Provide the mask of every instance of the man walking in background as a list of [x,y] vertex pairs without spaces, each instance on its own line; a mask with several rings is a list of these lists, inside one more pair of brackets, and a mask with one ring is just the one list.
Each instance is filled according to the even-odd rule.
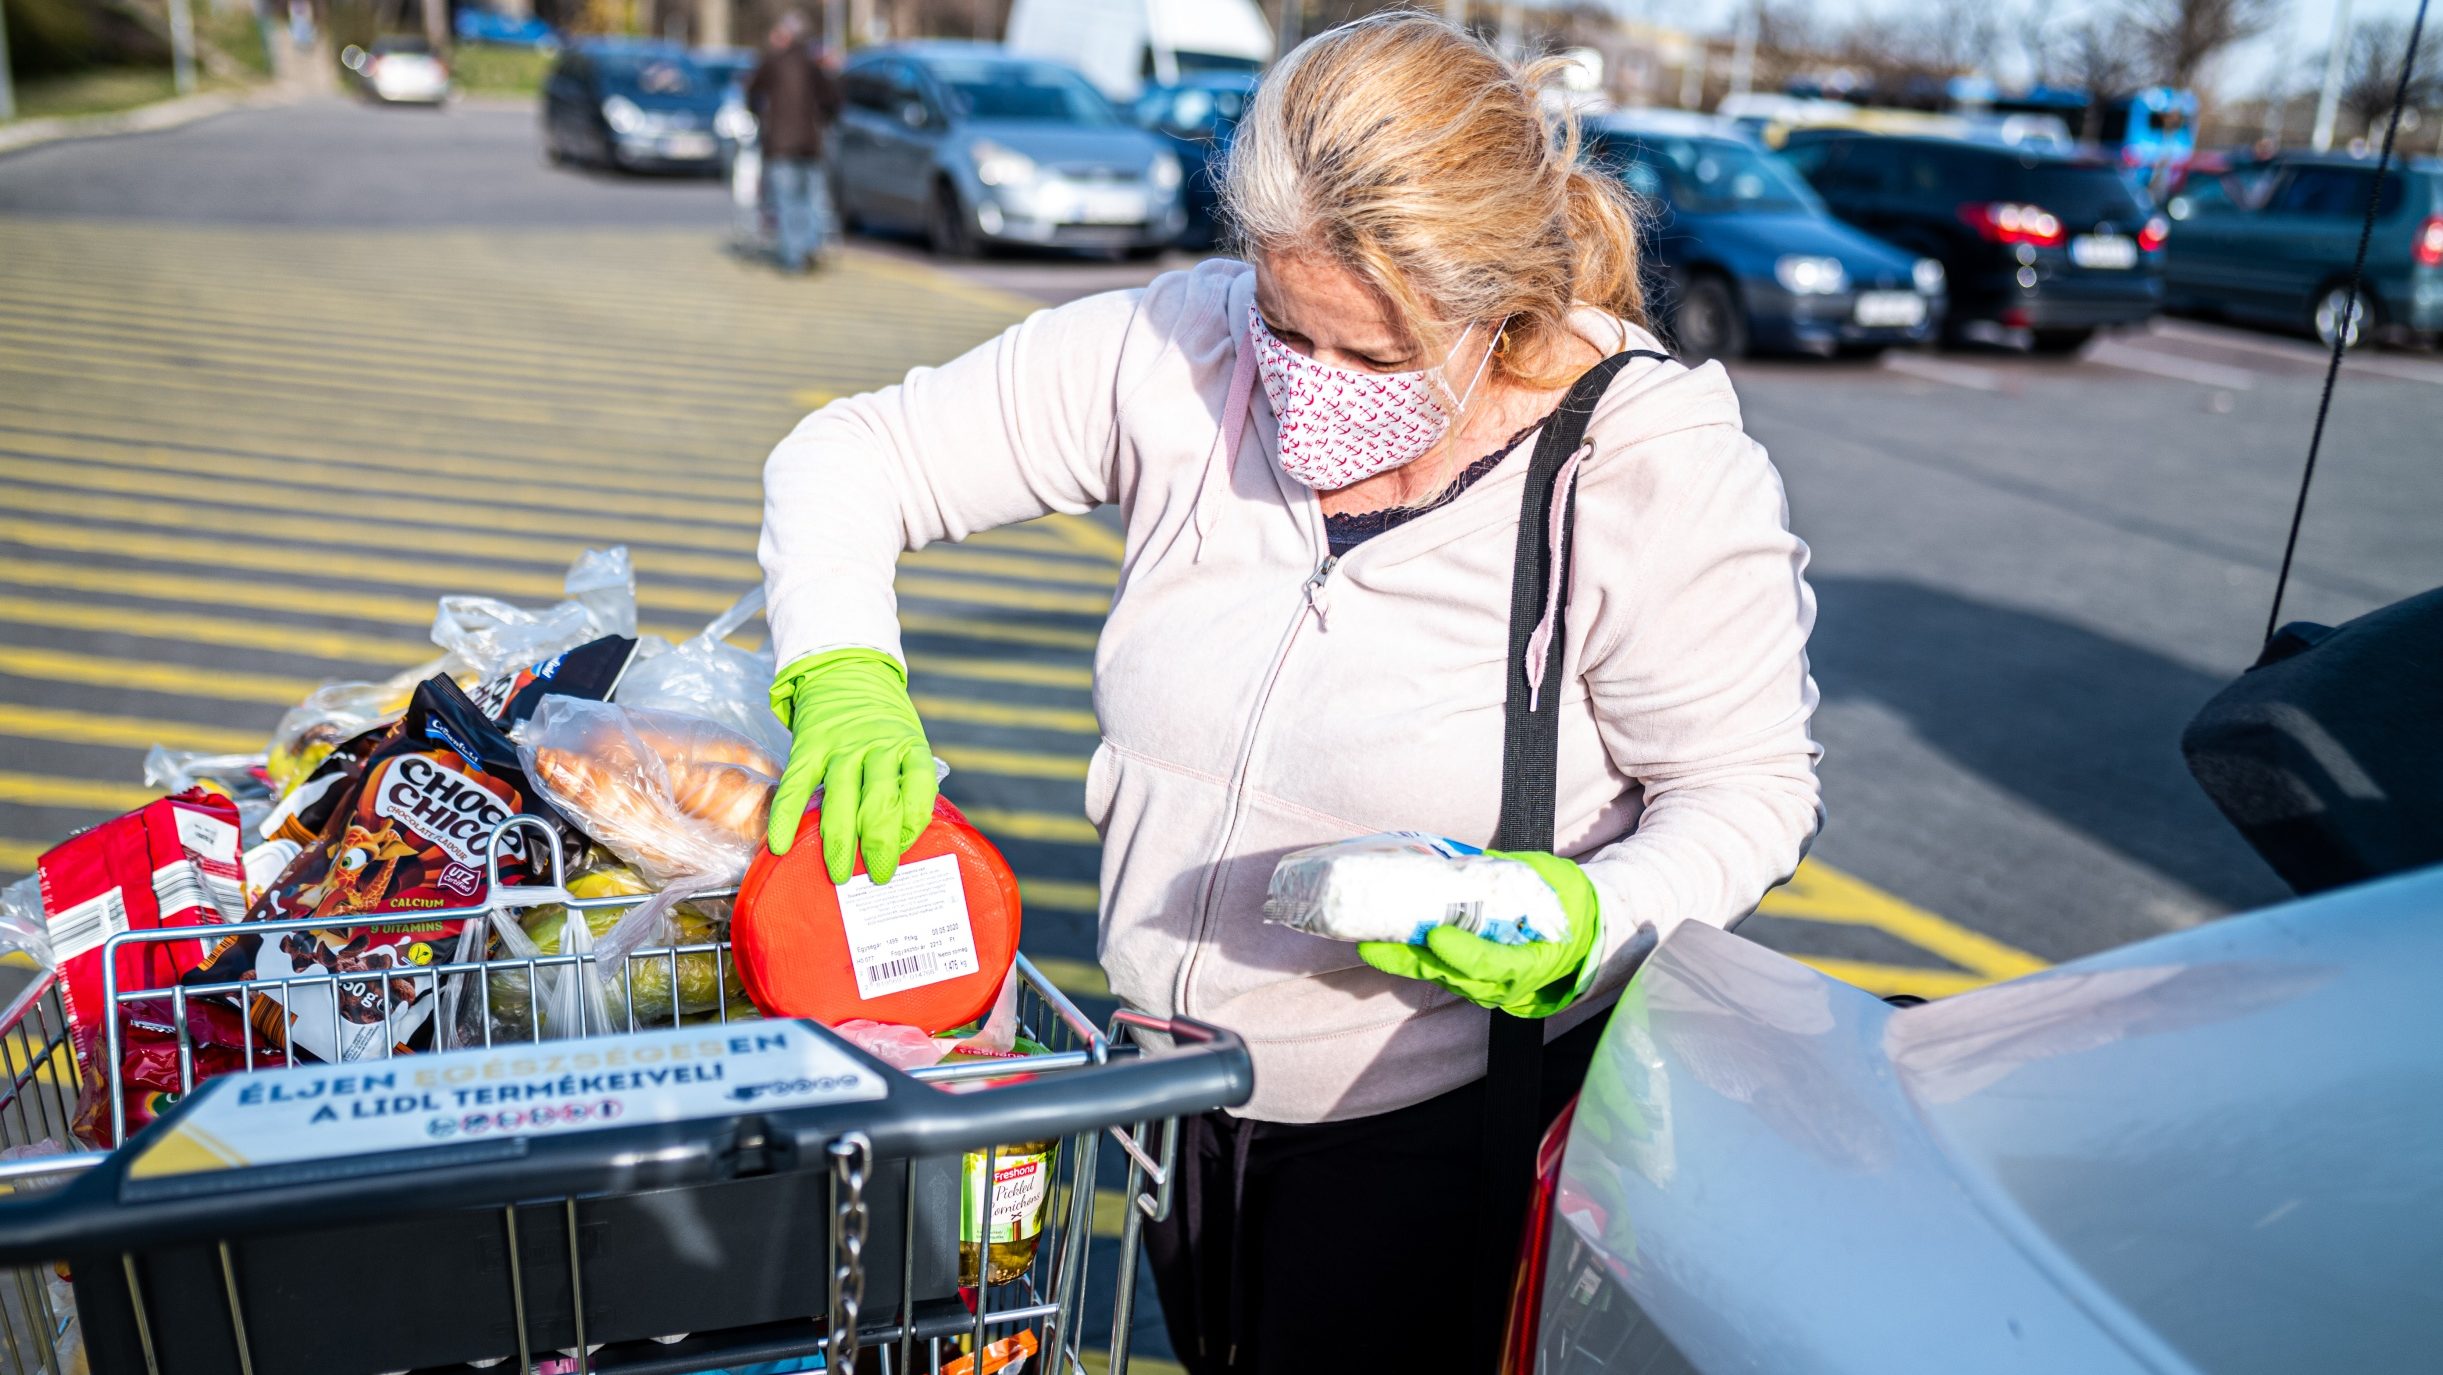
[[757,118],[766,189],[775,202],[779,260],[786,271],[802,272],[823,253],[830,215],[826,182],[822,164],[827,130],[842,106],[838,87],[807,40],[808,24],[802,12],[786,12],[769,33],[766,52],[748,82],[746,101]]

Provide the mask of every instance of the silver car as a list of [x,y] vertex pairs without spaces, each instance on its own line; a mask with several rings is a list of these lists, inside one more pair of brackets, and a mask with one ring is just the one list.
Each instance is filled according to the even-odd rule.
[[1056,63],[1017,57],[986,43],[934,42],[888,46],[859,52],[842,74],[845,108],[833,135],[831,177],[835,206],[850,224],[919,232],[944,256],[966,256],[993,242],[1135,254],[1157,253],[1184,227],[1180,162],[1157,138],[1132,126],[1076,72]]
[[1901,1009],[1729,933],[1691,923],[1662,943],[1623,996],[1573,1113],[1547,1142],[1526,1309],[1513,1314],[1513,1365],[1553,1375],[1749,1371],[1890,1375],[1894,1372],[2258,1372],[2435,1370],[2443,1342],[2443,866],[2376,881],[2124,947],[1941,1002]]

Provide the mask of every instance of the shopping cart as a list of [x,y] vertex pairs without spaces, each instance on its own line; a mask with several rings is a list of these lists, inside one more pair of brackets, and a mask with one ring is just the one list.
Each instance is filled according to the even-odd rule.
[[[1127,1368],[1141,1226],[1168,1211],[1178,1117],[1246,1100],[1253,1076],[1243,1043],[1205,1024],[1120,1011],[1100,1028],[1022,955],[1016,964],[1021,1032],[1043,1052],[895,1071],[806,1022],[761,1023],[722,993],[709,1013],[683,1017],[678,994],[686,961],[730,961],[722,941],[636,951],[611,972],[590,952],[400,966],[376,978],[329,971],[164,988],[118,988],[119,948],[131,942],[197,940],[190,928],[117,934],[104,946],[106,1003],[169,1012],[184,1095],[149,1129],[127,1136],[117,1016],[106,1039],[115,1150],[28,1156],[0,1163],[0,1369],[7,1375],[70,1375],[80,1359],[101,1375],[372,1375],[411,1370],[506,1368],[524,1375],[681,1375],[819,1355],[826,1370],[975,1371],[986,1348],[1030,1333],[1040,1350],[1028,1370],[1086,1371],[1089,1285],[1109,1263],[1109,1370]],[[428,1142],[337,1152],[303,1146],[206,1170],[163,1169],[156,1158],[234,1104],[314,1091],[344,1071],[467,1074],[513,1059],[644,1054],[690,1028],[725,1027],[732,1042],[815,1042],[864,1097],[777,1106],[741,1085],[721,1112],[530,1122]],[[309,998],[379,997],[387,1024],[393,997],[449,991],[480,1000],[481,1045],[353,1065],[277,1067],[246,1023],[243,1069],[195,1083],[195,1008],[269,992],[293,1009]],[[57,983],[45,972],[17,993],[0,1024],[0,1135],[10,1147],[69,1140],[76,1085]],[[992,1217],[1004,1144],[1058,1141],[1041,1242],[1014,1280],[961,1285],[959,1214]],[[493,988],[508,973],[535,999],[549,979],[592,972],[625,991],[626,1033],[546,1042],[539,1014],[524,1021],[532,1045],[494,1045]],[[583,911],[643,901],[569,896],[553,845],[550,884],[509,887],[498,873],[503,835],[539,820],[513,817],[494,833],[487,906],[347,919],[352,926],[430,926],[555,903]],[[636,1021],[648,970],[667,977],[668,1017]],[[1123,1189],[1106,1201],[1096,1188],[1103,1145],[1119,1151]],[[248,923],[265,937],[332,926],[329,920]],[[981,1153],[980,1198],[960,1196],[969,1153]]]

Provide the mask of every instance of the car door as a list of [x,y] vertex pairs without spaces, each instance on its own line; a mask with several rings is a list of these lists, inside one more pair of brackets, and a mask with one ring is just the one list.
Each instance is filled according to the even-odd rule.
[[551,147],[565,151],[586,147],[591,141],[577,116],[584,107],[587,62],[582,54],[571,52],[563,55],[552,71],[545,85],[543,107],[546,140]]
[[2233,174],[2192,176],[2168,199],[2165,209],[2171,226],[2164,249],[2166,289],[2176,301],[2212,306],[2221,305],[2237,286],[2238,273],[2252,255],[2248,244],[2254,235],[2256,213],[2232,194]]
[[871,184],[876,160],[877,126],[887,117],[885,87],[881,70],[888,59],[870,59],[849,65],[842,75],[842,109],[831,136],[832,173],[838,213],[845,217],[870,220],[878,214],[878,203]]
[[2372,175],[2371,170],[2304,163],[2293,167],[2275,186],[2257,221],[2257,257],[2241,289],[2249,307],[2257,313],[2287,322],[2299,321],[2311,307],[2313,295],[2331,278],[2346,273],[2355,255],[2358,232]]
[[885,117],[875,122],[875,166],[872,184],[891,217],[908,226],[925,224],[934,179],[934,147],[940,136],[938,113],[926,96],[921,76],[915,64],[895,59],[881,65]]

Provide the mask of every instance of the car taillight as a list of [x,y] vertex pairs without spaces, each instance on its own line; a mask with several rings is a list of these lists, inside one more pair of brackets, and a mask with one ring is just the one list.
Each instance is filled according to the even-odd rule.
[[2137,240],[2141,250],[2151,252],[2160,248],[2166,241],[2170,227],[2167,219],[2161,215],[2154,215],[2149,218],[2139,232]]
[[1561,1176],[1562,1159],[1577,1100],[1573,1097],[1553,1119],[1539,1145],[1536,1164],[1537,1174],[1521,1240],[1503,1346],[1502,1375],[1530,1375],[1534,1369],[1541,1314],[1541,1295],[1547,1251]]
[[2443,215],[2435,215],[2426,219],[2420,227],[2414,245],[2413,253],[2417,263],[2424,266],[2443,266]]
[[2059,247],[2065,240],[2063,226],[2057,217],[2037,206],[2015,202],[1963,204],[1958,212],[1961,219],[1988,241],[2004,244],[2025,244],[2041,247]]

